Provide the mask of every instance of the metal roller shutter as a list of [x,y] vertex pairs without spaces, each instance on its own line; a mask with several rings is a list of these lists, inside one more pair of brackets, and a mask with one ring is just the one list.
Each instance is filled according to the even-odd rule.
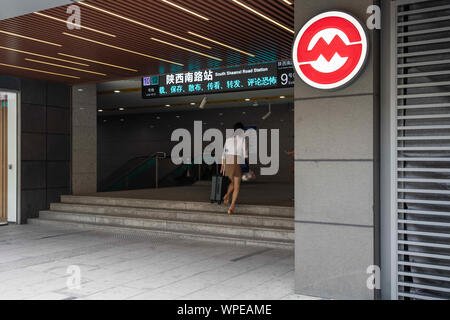
[[397,293],[399,299],[450,299],[450,293],[450,0],[399,0],[393,2],[396,24],[392,31],[396,32],[395,55],[397,66],[397,164],[397,232]]

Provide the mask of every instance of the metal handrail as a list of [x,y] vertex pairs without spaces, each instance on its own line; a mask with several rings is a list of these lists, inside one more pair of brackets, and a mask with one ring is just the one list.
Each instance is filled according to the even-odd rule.
[[156,163],[156,177],[157,181],[156,183],[156,187],[158,187],[158,176],[159,174],[158,163],[160,159],[166,159],[168,155],[164,152],[157,152],[155,153],[147,156],[143,156],[135,157],[129,160],[130,161],[136,159],[142,158],[143,160],[137,165],[132,168],[122,175],[117,179],[116,178],[117,183],[120,183],[125,179],[126,182],[131,174],[132,175],[135,171],[139,169],[148,163],[148,161],[155,159]]
[[[128,180],[133,177],[133,175],[150,163],[150,161],[154,160],[155,166],[155,188],[159,188],[160,176],[160,161],[168,158],[167,153],[163,152],[157,152],[148,156],[144,156],[134,157],[128,161],[132,161],[138,159],[143,159],[139,163],[127,171],[118,178],[114,180],[114,184],[111,183],[110,185],[114,186],[121,185],[124,181],[127,188],[128,186]],[[196,174],[194,173],[198,180],[201,180],[202,168],[205,164],[205,163],[200,164],[202,165],[198,165],[198,173]],[[192,163],[186,165],[190,166],[194,166],[195,161]],[[167,177],[163,176],[161,181]],[[207,158],[202,157],[203,160]]]
[[[161,159],[165,159],[167,158],[167,154],[164,152],[157,152],[154,156],[156,162],[155,163],[155,188],[159,188],[159,160]],[[153,157],[152,158],[153,160]]]

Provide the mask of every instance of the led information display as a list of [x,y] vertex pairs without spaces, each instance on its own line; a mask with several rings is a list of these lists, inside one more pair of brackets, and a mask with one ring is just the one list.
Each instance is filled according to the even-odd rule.
[[142,95],[144,99],[178,96],[198,95],[238,91],[290,87],[294,87],[294,71],[291,61],[277,61],[279,62],[264,63],[235,67],[203,70],[175,73],[145,77],[142,80]]

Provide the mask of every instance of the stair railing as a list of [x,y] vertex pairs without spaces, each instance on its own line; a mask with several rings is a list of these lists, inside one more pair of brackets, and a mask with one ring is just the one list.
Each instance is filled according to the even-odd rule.
[[167,158],[167,154],[164,152],[157,152],[152,158],[154,157],[155,159],[155,188],[159,188],[159,160],[162,160]]

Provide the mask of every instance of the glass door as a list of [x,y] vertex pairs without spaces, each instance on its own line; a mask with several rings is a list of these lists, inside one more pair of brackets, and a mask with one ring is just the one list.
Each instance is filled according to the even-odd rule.
[[0,226],[9,222],[18,223],[17,206],[17,189],[18,185],[17,178],[18,149],[17,145],[18,137],[17,135],[18,129],[17,117],[18,113],[18,94],[13,92],[6,92],[0,91],[0,99],[1,103],[0,116]]
[[0,176],[0,224],[6,224],[8,219],[7,204],[7,144],[7,136],[8,130],[7,126],[8,122],[8,95],[0,92],[1,105],[0,116]]

